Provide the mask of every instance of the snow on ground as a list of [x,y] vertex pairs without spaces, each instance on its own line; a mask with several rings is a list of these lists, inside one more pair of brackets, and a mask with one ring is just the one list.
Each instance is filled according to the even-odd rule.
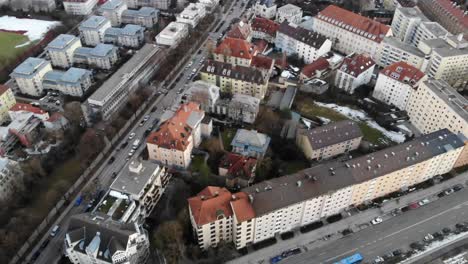
[[405,138],[403,134],[396,132],[387,130],[379,125],[368,116],[364,111],[352,109],[348,107],[344,106],[340,106],[332,103],[328,104],[318,102],[314,102],[319,106],[327,108],[332,109],[351,119],[355,121],[363,121],[367,123],[371,127],[378,130],[391,140],[395,142],[400,143],[404,142]]
[[288,78],[292,76],[291,72],[290,72],[286,70],[284,70],[283,72],[282,70],[281,77],[286,78]]
[[318,118],[324,123],[322,124],[327,124],[331,122],[331,120],[327,118],[319,116],[316,117]]
[[[29,39],[31,41],[39,40],[51,29],[61,24],[60,22],[54,21],[49,21],[33,19],[20,19],[15,17],[9,16],[0,16],[0,29],[16,31],[22,30],[27,31],[25,34]],[[16,46],[18,47],[24,44]]]

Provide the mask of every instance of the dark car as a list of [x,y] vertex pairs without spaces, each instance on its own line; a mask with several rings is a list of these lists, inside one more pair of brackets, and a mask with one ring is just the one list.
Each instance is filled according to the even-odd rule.
[[152,113],[156,111],[157,109],[157,107],[155,105],[151,110]]
[[457,184],[451,188],[456,192],[462,190],[464,188],[462,184]]
[[450,234],[451,233],[451,229],[447,227],[446,227],[442,229],[442,232],[445,234]]
[[423,250],[425,247],[424,243],[420,242],[414,242],[410,244],[410,248],[417,250]]
[[114,163],[113,162],[115,161],[115,157],[113,156],[109,159],[108,164]]
[[36,251],[32,256],[31,258],[31,262],[35,262],[33,261],[37,260],[41,253],[40,251]]
[[128,142],[124,142],[121,146],[120,148],[122,149],[126,147],[128,144]]
[[42,251],[45,247],[46,248],[50,241],[51,240],[47,239],[41,244],[40,248]]
[[397,249],[392,252],[394,256],[399,256],[403,254],[403,251],[401,249]]
[[301,249],[299,248],[294,248],[283,252],[281,255],[283,258],[287,258],[287,257],[301,253]]

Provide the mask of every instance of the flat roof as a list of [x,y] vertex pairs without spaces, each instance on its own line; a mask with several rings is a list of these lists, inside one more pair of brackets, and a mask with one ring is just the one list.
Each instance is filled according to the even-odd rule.
[[47,45],[46,49],[57,49],[62,50],[64,49],[73,43],[80,40],[79,39],[79,38],[75,36],[67,34],[61,34],[58,36]]
[[241,190],[250,195],[252,200],[251,204],[257,216],[263,215],[282,208],[335,191],[361,183],[419,163],[454,149],[463,147],[464,143],[458,136],[447,129],[444,129],[419,137],[411,141],[363,156],[346,161],[332,161],[289,175],[265,181]]
[[136,10],[128,9],[123,11],[122,16],[125,17],[125,16],[130,17],[149,17],[156,16],[159,14],[159,10],[151,7],[142,7],[138,10]]
[[184,29],[188,30],[188,25],[184,23],[174,21],[174,22],[169,23],[158,35],[159,36],[163,36],[172,38],[173,37],[179,34]]
[[138,195],[139,193],[143,191],[145,187],[151,179],[151,178],[154,173],[158,174],[162,171],[161,167],[157,164],[153,163],[149,161],[142,160],[142,161],[133,160],[130,165],[122,169],[112,184],[111,183],[110,189],[126,194]]
[[382,43],[392,45],[390,46],[396,47],[402,50],[412,54],[416,56],[424,58],[424,56],[425,56],[423,52],[417,48],[407,43],[405,43],[401,41],[395,37],[391,36],[387,37],[385,37],[382,42]]
[[30,75],[41,69],[47,65],[51,63],[45,60],[45,59],[33,57],[29,57],[19,65],[13,70],[12,75]]
[[124,4],[124,1],[122,0],[108,0],[108,1],[101,5],[100,9],[108,10],[112,10],[116,9],[120,7]]
[[414,7],[399,7],[398,10],[407,17],[416,17],[421,18],[421,21],[430,21],[418,8]]
[[[461,46],[463,47],[458,48],[454,47],[447,42],[447,40],[441,38],[436,38],[438,39],[428,39],[420,41],[423,42],[428,46],[431,47],[432,51],[435,52],[444,57],[456,56],[463,55],[467,55],[468,57],[468,47],[464,45]],[[456,39],[456,36],[451,36],[448,40],[452,40]],[[459,43],[467,42],[463,40]]]
[[427,21],[429,22],[424,22],[419,25],[424,27],[434,35],[438,37],[447,36],[445,35],[450,34],[446,29],[439,24],[440,23],[435,22]]
[[441,99],[446,103],[448,107],[452,109],[466,121],[468,122],[468,101],[465,97],[461,95],[453,88],[446,82],[442,80],[438,80],[431,79],[423,82],[423,84],[426,86]]
[[81,82],[81,79],[86,75],[92,75],[91,71],[84,69],[72,67],[65,71],[54,70],[47,72],[44,76],[44,81],[63,82],[72,83],[76,83]]
[[85,28],[96,29],[100,27],[105,23],[109,21],[108,19],[102,16],[92,16],[87,19],[88,20],[83,21],[79,27],[81,28]]

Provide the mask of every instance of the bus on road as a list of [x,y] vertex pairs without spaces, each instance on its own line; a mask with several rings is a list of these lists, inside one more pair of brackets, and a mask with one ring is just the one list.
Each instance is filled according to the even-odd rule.
[[339,261],[334,263],[335,264],[357,264],[362,262],[363,260],[363,258],[361,254],[357,253],[353,255],[345,258]]

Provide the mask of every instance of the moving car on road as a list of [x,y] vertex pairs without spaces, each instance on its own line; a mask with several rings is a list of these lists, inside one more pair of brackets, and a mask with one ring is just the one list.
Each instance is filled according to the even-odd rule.
[[379,224],[383,222],[383,219],[381,217],[377,217],[370,222],[374,225],[375,225]]
[[129,136],[128,139],[130,140],[134,138],[136,134],[137,133],[132,132]]

